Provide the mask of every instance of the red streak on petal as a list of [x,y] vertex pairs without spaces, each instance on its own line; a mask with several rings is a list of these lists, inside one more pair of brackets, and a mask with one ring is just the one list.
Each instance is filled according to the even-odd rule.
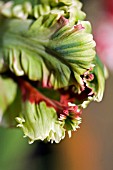
[[53,107],[57,110],[58,110],[58,106],[56,105],[59,105],[52,100],[45,96],[32,86],[27,82],[23,80],[19,80],[19,83],[22,94],[23,101],[26,101],[27,100],[31,102],[31,103],[35,103],[37,104],[42,101],[46,102],[47,106]]
[[[59,102],[55,100],[49,99],[49,98],[45,96],[35,88],[28,82],[21,79],[18,80],[19,84],[22,94],[22,96],[23,102],[28,101],[31,103],[39,104],[42,101],[44,101],[48,107],[53,107],[56,111],[58,115],[58,117],[65,119],[64,118],[66,119],[67,115],[68,117],[70,113],[73,113],[74,115],[74,117],[79,116],[81,113],[81,111],[78,111],[78,106],[68,106],[68,101],[70,102],[71,99],[69,99],[69,95],[68,94],[64,95],[63,94],[61,101],[63,102]],[[64,102],[63,100],[64,98]]]
[[64,110],[68,109],[66,108],[68,107],[63,104],[55,100],[49,99],[49,98],[45,96],[36,89],[26,81],[25,81],[21,79],[19,79],[18,83],[19,81],[20,90],[21,88],[23,102],[27,101],[27,100],[32,103],[38,104],[42,101],[44,101],[48,107],[53,107],[56,111],[58,115],[59,118],[60,116],[60,114],[64,114],[63,111]]

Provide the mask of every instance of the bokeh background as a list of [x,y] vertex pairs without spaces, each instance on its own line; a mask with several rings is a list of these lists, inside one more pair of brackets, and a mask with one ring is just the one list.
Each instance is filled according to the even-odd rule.
[[106,87],[104,97],[102,103],[91,103],[88,108],[84,111],[82,116],[83,120],[81,127],[77,132],[73,134],[71,139],[67,138],[59,144],[47,144],[39,142],[29,145],[26,139],[23,139],[23,133],[18,129],[6,129],[0,128],[0,170],[63,170],[113,170],[113,84],[113,22],[113,0],[82,0],[83,4],[83,10],[88,14],[86,19],[91,22],[93,29],[94,37],[97,43],[97,50],[101,58],[108,68],[109,73],[109,77],[106,82]]

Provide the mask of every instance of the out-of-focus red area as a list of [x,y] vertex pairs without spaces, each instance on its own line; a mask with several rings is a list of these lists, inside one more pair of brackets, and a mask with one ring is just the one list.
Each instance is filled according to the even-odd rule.
[[97,17],[97,22],[96,20],[95,18],[94,25],[95,25],[94,28],[94,34],[97,45],[97,52],[101,59],[105,64],[108,68],[109,69],[113,71],[113,1],[111,0],[105,0],[101,1],[101,8],[97,9],[102,11],[100,13],[100,16]]
[[111,0],[103,0],[103,2],[104,10],[109,14],[113,16],[113,1]]

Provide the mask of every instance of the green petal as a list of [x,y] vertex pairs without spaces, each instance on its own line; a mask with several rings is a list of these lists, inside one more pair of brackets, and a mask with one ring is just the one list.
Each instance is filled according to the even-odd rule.
[[83,20],[85,17],[86,16],[84,12],[81,11],[82,5],[82,3],[77,0],[57,0],[59,1],[53,0],[41,0],[37,2],[36,0],[35,2],[31,0],[28,1],[22,0],[20,4],[18,0],[15,1],[10,1],[6,3],[5,4],[2,0],[0,4],[1,11],[0,9],[0,14],[8,18],[15,18],[24,19],[24,20],[30,17],[31,18],[38,18],[41,16],[53,13],[58,15],[58,19],[59,18],[62,16],[63,16],[67,17],[72,25],[76,23],[79,20]]
[[11,78],[0,76],[0,124],[4,124],[5,120],[3,122],[3,119],[4,113],[5,115],[7,111],[12,104],[15,100],[17,93],[17,86],[16,84]]
[[17,126],[22,128],[25,135],[25,136],[29,138],[30,143],[34,142],[36,140],[40,140],[44,141],[45,140],[53,142],[59,143],[61,139],[63,139],[65,136],[65,131],[63,127],[63,123],[62,123],[59,121],[58,120],[56,112],[53,108],[50,108],[46,106],[45,102],[40,102],[39,104],[31,103],[28,101],[26,101],[23,105],[22,113],[19,118],[18,116],[16,119],[19,124]]
[[94,82],[95,80],[95,96],[94,100],[100,102],[102,100],[105,88],[105,79],[106,79],[104,70],[104,66],[101,62],[98,56],[96,56],[96,65],[94,69],[94,73],[95,77]]
[[[81,76],[85,71],[91,67],[95,56],[95,49],[94,51],[95,44],[92,35],[84,31],[84,29],[79,29],[79,26],[73,27],[66,23],[66,25],[61,27],[58,31],[59,22],[54,27],[54,23],[56,20],[56,15],[47,15],[49,16],[39,18],[35,23],[31,20],[26,21],[16,20],[7,20],[6,19],[7,23],[2,24],[2,31],[4,35],[3,39],[3,43],[4,57],[7,64],[12,72],[19,76],[27,75],[30,80],[41,81],[43,85],[47,87],[51,86],[55,89],[62,88],[74,84],[79,92],[82,84]],[[63,18],[62,21],[66,21]]]

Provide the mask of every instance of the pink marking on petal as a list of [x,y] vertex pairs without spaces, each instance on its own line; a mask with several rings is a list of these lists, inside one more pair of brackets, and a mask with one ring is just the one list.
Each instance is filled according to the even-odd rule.
[[75,118],[77,119],[81,119],[77,114]]
[[63,120],[67,119],[66,118],[66,116],[62,114],[60,114],[60,118],[58,119]]
[[91,91],[88,95],[89,96],[93,95],[94,93],[92,90]]
[[70,106],[68,110],[71,111],[75,112],[76,113],[78,109],[78,106]]
[[67,110],[63,110],[63,112],[66,116],[69,115],[69,111]]
[[61,16],[58,21],[58,23],[62,26],[64,26],[68,24],[69,22],[70,21],[63,16]]
[[85,90],[85,86],[83,85],[82,84],[80,88],[81,92]]
[[77,31],[85,29],[82,25],[83,24],[77,24],[79,25],[74,25],[74,30]]
[[87,75],[89,76],[88,80],[91,81],[94,79],[94,75],[92,74]]

